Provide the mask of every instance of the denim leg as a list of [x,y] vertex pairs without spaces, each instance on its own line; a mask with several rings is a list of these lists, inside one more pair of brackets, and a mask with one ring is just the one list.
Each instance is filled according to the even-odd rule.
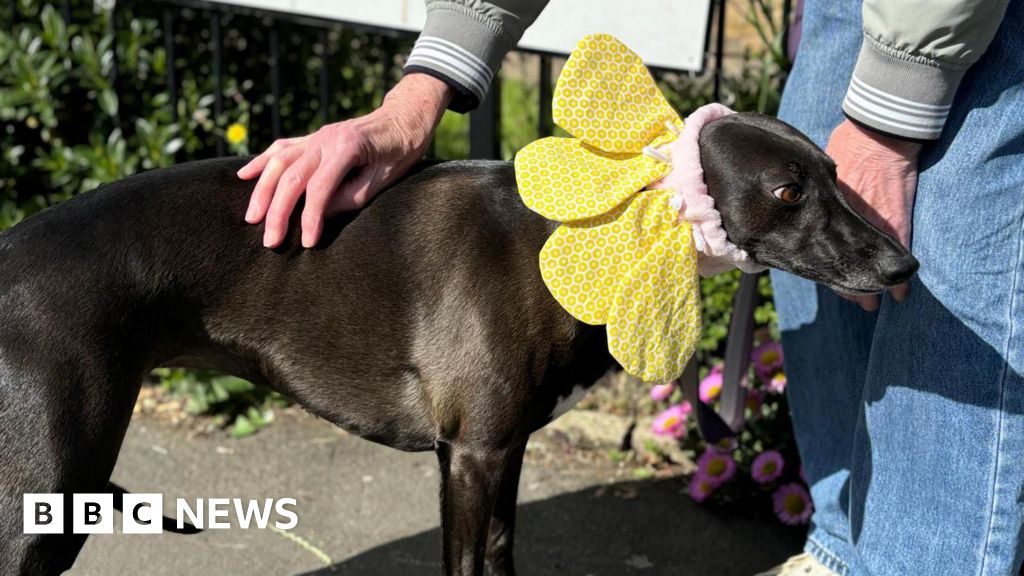
[[905,304],[886,299],[880,310],[867,369],[861,420],[855,435],[850,496],[851,537],[857,551],[851,559],[854,574],[1016,575],[1021,565],[1021,532],[1024,520],[1024,212],[1024,2],[1011,4],[1004,24],[982,61],[965,77],[942,140],[926,147],[915,205],[912,246],[922,265]]
[[[867,312],[814,283],[783,272],[771,272],[786,358],[789,403],[797,441],[816,508],[811,524],[806,550],[837,573],[846,574],[853,551],[850,541],[849,502],[849,471],[876,314]],[[859,51],[862,34],[860,2],[811,2],[805,4],[802,38],[795,65],[783,95],[779,117],[795,126],[823,147],[833,129],[842,121],[841,104]]]
[[[923,265],[912,283],[910,299],[900,305],[885,296],[879,315],[861,313],[826,290],[784,274],[773,273],[783,337],[795,430],[816,505],[807,549],[838,572],[855,574],[1014,575],[1022,563],[1024,514],[1024,303],[1024,49],[1024,1],[1012,1],[1001,29],[985,57],[966,76],[942,140],[926,147],[914,213],[913,250]],[[860,18],[840,18],[850,6],[823,6],[813,2],[807,6],[805,35],[780,115],[823,144],[839,117],[839,106],[857,48],[850,48],[847,28],[853,28],[859,46]]]

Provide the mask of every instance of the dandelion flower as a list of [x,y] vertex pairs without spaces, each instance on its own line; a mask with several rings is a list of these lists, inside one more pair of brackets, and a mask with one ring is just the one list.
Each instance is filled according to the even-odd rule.
[[247,139],[248,132],[246,127],[239,123],[233,123],[226,129],[226,138],[231,145],[238,145]]
[[712,495],[716,487],[713,481],[702,473],[698,472],[690,480],[688,487],[688,494],[695,502],[703,502]]
[[704,475],[717,487],[728,481],[734,476],[736,469],[736,463],[731,455],[721,453],[711,448],[707,448],[702,454],[697,461],[698,473]]
[[686,435],[686,418],[692,408],[687,401],[682,404],[672,406],[658,414],[653,423],[653,432],[658,435],[669,436],[679,439]]
[[803,525],[808,523],[813,511],[813,504],[807,491],[801,484],[793,482],[782,486],[773,493],[773,505],[776,516],[784,523],[788,525]]
[[751,476],[758,484],[766,484],[779,478],[783,472],[784,460],[781,454],[777,451],[773,450],[769,450],[761,453],[753,460],[751,468]]
[[675,382],[669,382],[667,383],[653,386],[650,392],[650,396],[654,401],[659,402],[667,400],[671,396],[675,389]]

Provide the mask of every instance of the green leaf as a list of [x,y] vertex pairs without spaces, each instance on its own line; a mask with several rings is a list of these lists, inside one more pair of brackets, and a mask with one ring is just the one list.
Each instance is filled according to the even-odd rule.
[[626,452],[617,449],[613,449],[608,451],[608,456],[611,461],[615,463],[623,462],[627,459],[628,455]]
[[45,42],[52,47],[58,49],[64,49],[67,44],[67,27],[62,17],[58,12],[51,4],[47,4],[43,9],[41,13],[41,19],[43,27],[43,33],[42,37]]
[[648,479],[654,476],[654,472],[646,468],[635,468],[632,473],[632,477],[635,479]]
[[231,435],[236,438],[248,436],[256,432],[257,428],[246,416],[240,415],[235,420],[231,430]]
[[250,382],[243,379],[231,376],[223,376],[216,378],[216,381],[230,393],[235,395],[252,391],[256,387]]
[[260,427],[267,425],[268,420],[264,418],[264,415],[254,406],[250,406],[247,411],[246,416],[255,426]]
[[101,92],[98,99],[101,108],[109,117],[115,117],[118,112],[118,99],[113,90],[108,89]]
[[184,138],[174,138],[168,142],[164,145],[163,150],[164,154],[169,155],[174,155],[184,144]]

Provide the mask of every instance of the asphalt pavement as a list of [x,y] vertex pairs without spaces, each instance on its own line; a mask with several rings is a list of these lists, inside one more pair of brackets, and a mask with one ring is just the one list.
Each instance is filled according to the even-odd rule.
[[[291,410],[254,436],[235,440],[222,433],[194,434],[186,428],[148,417],[136,417],[128,431],[113,480],[133,492],[165,494],[165,513],[173,516],[175,498],[294,498],[299,522],[293,530],[247,529],[207,530],[198,535],[140,535],[120,533],[121,516],[115,518],[115,534],[90,537],[71,576],[154,575],[303,575],[382,576],[439,574],[438,473],[433,455],[403,453],[356,438],[306,414]],[[521,576],[613,576],[628,575],[743,576],[765,569],[799,550],[803,536],[800,530],[786,528],[763,513],[718,510],[694,504],[685,493],[683,480],[677,476],[638,479],[606,458],[563,457],[569,450],[553,440],[556,432],[539,436],[528,457],[520,489],[516,550],[517,566]]]

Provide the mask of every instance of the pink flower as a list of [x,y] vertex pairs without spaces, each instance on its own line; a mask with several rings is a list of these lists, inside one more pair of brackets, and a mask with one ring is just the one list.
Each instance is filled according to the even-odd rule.
[[699,385],[699,396],[702,401],[706,403],[711,402],[717,398],[721,391],[723,380],[722,369],[720,365],[712,368],[708,375],[703,378]]
[[781,344],[773,341],[769,341],[762,344],[754,349],[752,353],[751,359],[759,376],[765,380],[773,374],[783,366],[783,350]]
[[691,498],[697,502],[704,502],[714,491],[717,485],[709,478],[700,472],[697,472],[690,480],[688,487],[688,492]]
[[707,477],[715,487],[719,486],[730,480],[734,475],[736,470],[736,462],[730,454],[723,454],[709,447],[702,453],[697,462],[698,469],[698,473]]
[[669,382],[667,383],[653,386],[650,392],[650,396],[654,401],[659,402],[667,400],[671,396],[675,389],[675,382]]
[[807,524],[813,512],[813,504],[807,491],[803,485],[794,482],[782,486],[775,491],[772,497],[775,515],[786,525],[800,525]]
[[785,390],[787,382],[787,376],[782,372],[778,372],[769,380],[765,387],[766,390],[771,393],[783,393]]
[[770,450],[761,453],[753,460],[751,468],[751,476],[758,484],[766,484],[779,478],[782,474],[784,466],[784,459],[778,451]]
[[686,434],[686,418],[692,409],[688,401],[684,403],[672,406],[662,412],[655,417],[652,428],[655,434],[665,436],[670,436],[678,439],[683,438]]

